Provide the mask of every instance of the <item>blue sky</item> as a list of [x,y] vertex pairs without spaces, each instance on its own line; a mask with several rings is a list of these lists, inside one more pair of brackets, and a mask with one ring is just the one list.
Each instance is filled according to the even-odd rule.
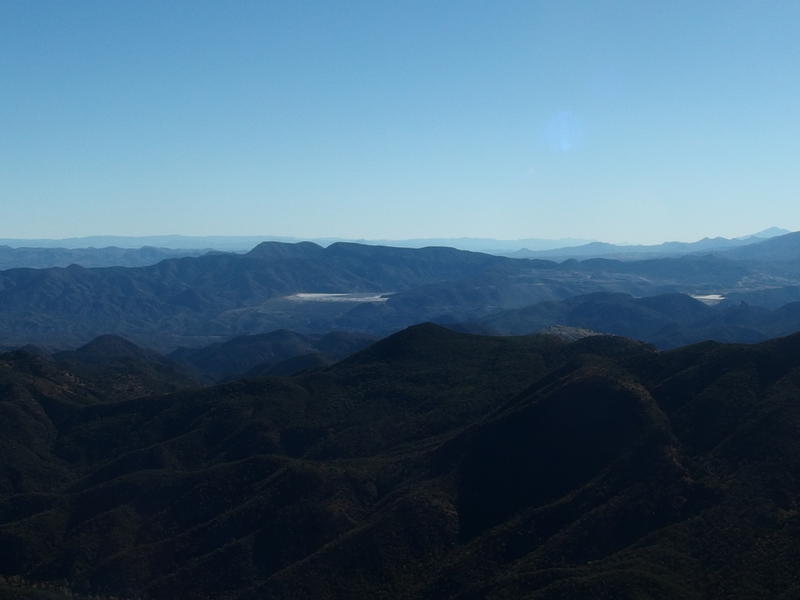
[[800,230],[800,35],[800,2],[774,1],[403,1],[91,1],[0,0],[0,237],[60,237],[99,234],[136,235],[174,233],[400,238],[421,237],[578,237],[620,242],[690,240],[709,235],[742,235],[773,225]]

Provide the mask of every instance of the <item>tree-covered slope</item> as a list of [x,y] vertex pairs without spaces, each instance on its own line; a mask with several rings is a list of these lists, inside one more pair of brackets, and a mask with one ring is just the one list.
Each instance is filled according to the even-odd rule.
[[800,467],[800,337],[794,336],[748,346],[707,343],[664,352],[623,338],[595,336],[568,343],[550,335],[498,338],[457,333],[432,325],[420,325],[391,336],[333,366],[294,377],[251,378],[194,391],[120,401],[79,401],[81,388],[67,379],[4,354],[6,369],[26,385],[27,395],[3,395],[3,408],[18,419],[16,443],[32,449],[52,474],[14,458],[4,466],[32,472],[22,487],[11,476],[0,498],[0,573],[33,581],[65,581],[74,591],[157,598],[405,598],[410,599],[793,598],[798,590]]

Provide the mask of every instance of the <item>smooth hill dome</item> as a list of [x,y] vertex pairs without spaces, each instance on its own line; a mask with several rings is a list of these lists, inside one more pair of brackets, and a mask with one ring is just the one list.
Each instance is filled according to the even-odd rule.
[[85,359],[93,358],[98,359],[133,358],[140,358],[147,357],[152,353],[143,349],[132,342],[120,336],[111,334],[105,334],[97,337],[75,351],[80,356]]
[[309,258],[318,257],[324,252],[324,248],[312,242],[289,243],[268,241],[257,244],[246,256],[263,259],[288,259]]

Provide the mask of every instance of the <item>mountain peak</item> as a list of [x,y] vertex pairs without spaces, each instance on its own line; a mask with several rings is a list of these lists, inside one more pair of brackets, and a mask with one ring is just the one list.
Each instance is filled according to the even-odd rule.
[[765,239],[784,235],[790,233],[790,230],[774,226],[773,226],[758,232],[745,237],[745,239],[752,238],[760,238]]
[[75,354],[79,356],[83,359],[93,359],[104,360],[122,358],[143,358],[149,356],[151,353],[143,349],[132,342],[120,336],[111,334],[105,334],[95,338],[83,346],[75,350]]
[[438,355],[445,348],[455,349],[455,340],[477,337],[471,334],[460,333],[439,325],[430,322],[426,322],[408,327],[381,340],[370,346],[361,353],[356,354],[353,358],[366,356],[371,360],[394,360],[415,359],[425,357],[431,358],[442,355]]

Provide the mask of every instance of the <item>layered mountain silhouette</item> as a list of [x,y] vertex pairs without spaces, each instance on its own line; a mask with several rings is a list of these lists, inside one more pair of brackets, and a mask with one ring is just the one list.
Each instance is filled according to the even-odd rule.
[[370,345],[376,338],[361,333],[337,331],[322,335],[304,335],[286,330],[277,330],[264,334],[234,337],[228,340],[196,348],[179,348],[167,355],[141,347],[120,336],[109,334],[100,336],[74,350],[55,352],[33,345],[7,349],[13,355],[27,355],[80,376],[86,385],[91,385],[101,390],[101,396],[113,396],[120,399],[171,392],[179,389],[231,379],[246,375],[292,375],[299,371],[330,365]]
[[[485,270],[513,262],[509,259],[442,248],[418,250],[344,244],[334,244],[325,249],[312,243],[288,244],[266,242],[245,255],[221,254],[161,261],[155,266],[136,268],[109,268],[87,269],[75,266],[64,269],[13,269],[0,272],[0,324],[8,346],[9,340],[25,342],[45,341],[51,344],[84,342],[103,333],[121,334],[139,341],[170,342],[173,335],[185,341],[196,336],[201,343],[212,337],[275,330],[275,324],[304,326],[306,330],[327,330],[334,317],[353,307],[345,302],[301,302],[297,299],[263,307],[268,301],[302,292],[327,293],[379,293],[399,291],[426,284],[477,275]],[[288,313],[290,318],[275,318]]]
[[711,255],[632,261],[596,259],[558,263],[544,260],[521,260],[444,248],[415,249],[336,243],[325,248],[312,243],[265,242],[246,254],[215,254],[166,260],[148,267],[13,269],[0,272],[0,347],[32,343],[75,347],[105,333],[119,334],[141,345],[168,351],[180,346],[197,347],[234,336],[286,329],[303,334],[321,334],[334,330],[358,331],[371,335],[384,335],[422,321],[453,323],[476,320],[496,311],[596,292],[619,292],[642,296],[676,292],[694,294],[757,294],[770,290],[799,288],[800,278],[783,267],[772,270],[756,262]]
[[568,258],[620,258],[625,260],[685,255],[691,253],[728,250],[752,245],[758,242],[790,233],[787,229],[772,227],[754,234],[738,238],[714,237],[690,243],[676,242],[648,245],[622,245],[575,239],[550,240],[538,239],[501,240],[488,238],[425,238],[402,240],[363,240],[332,238],[304,240],[289,237],[227,236],[148,236],[144,237],[102,236],[61,239],[0,239],[0,269],[25,268],[67,267],[72,264],[88,267],[121,266],[147,266],[168,258],[199,255],[209,252],[245,252],[263,241],[292,244],[306,241],[325,246],[340,242],[405,248],[444,247],[522,258],[541,258],[562,260]]
[[[86,595],[163,598],[366,598],[446,599],[487,598],[558,599],[621,598],[794,598],[800,591],[796,577],[800,449],[800,416],[796,404],[800,382],[800,337],[793,336],[753,345],[699,344],[665,352],[621,337],[591,336],[569,343],[556,336],[491,337],[463,334],[426,323],[400,332],[330,367],[291,377],[256,377],[196,390],[126,399],[89,393],[74,371],[25,351],[0,355],[3,460],[0,487],[0,597],[52,598],[56,588]],[[138,350],[108,337],[83,350],[89,360],[102,353],[131,358]]]

